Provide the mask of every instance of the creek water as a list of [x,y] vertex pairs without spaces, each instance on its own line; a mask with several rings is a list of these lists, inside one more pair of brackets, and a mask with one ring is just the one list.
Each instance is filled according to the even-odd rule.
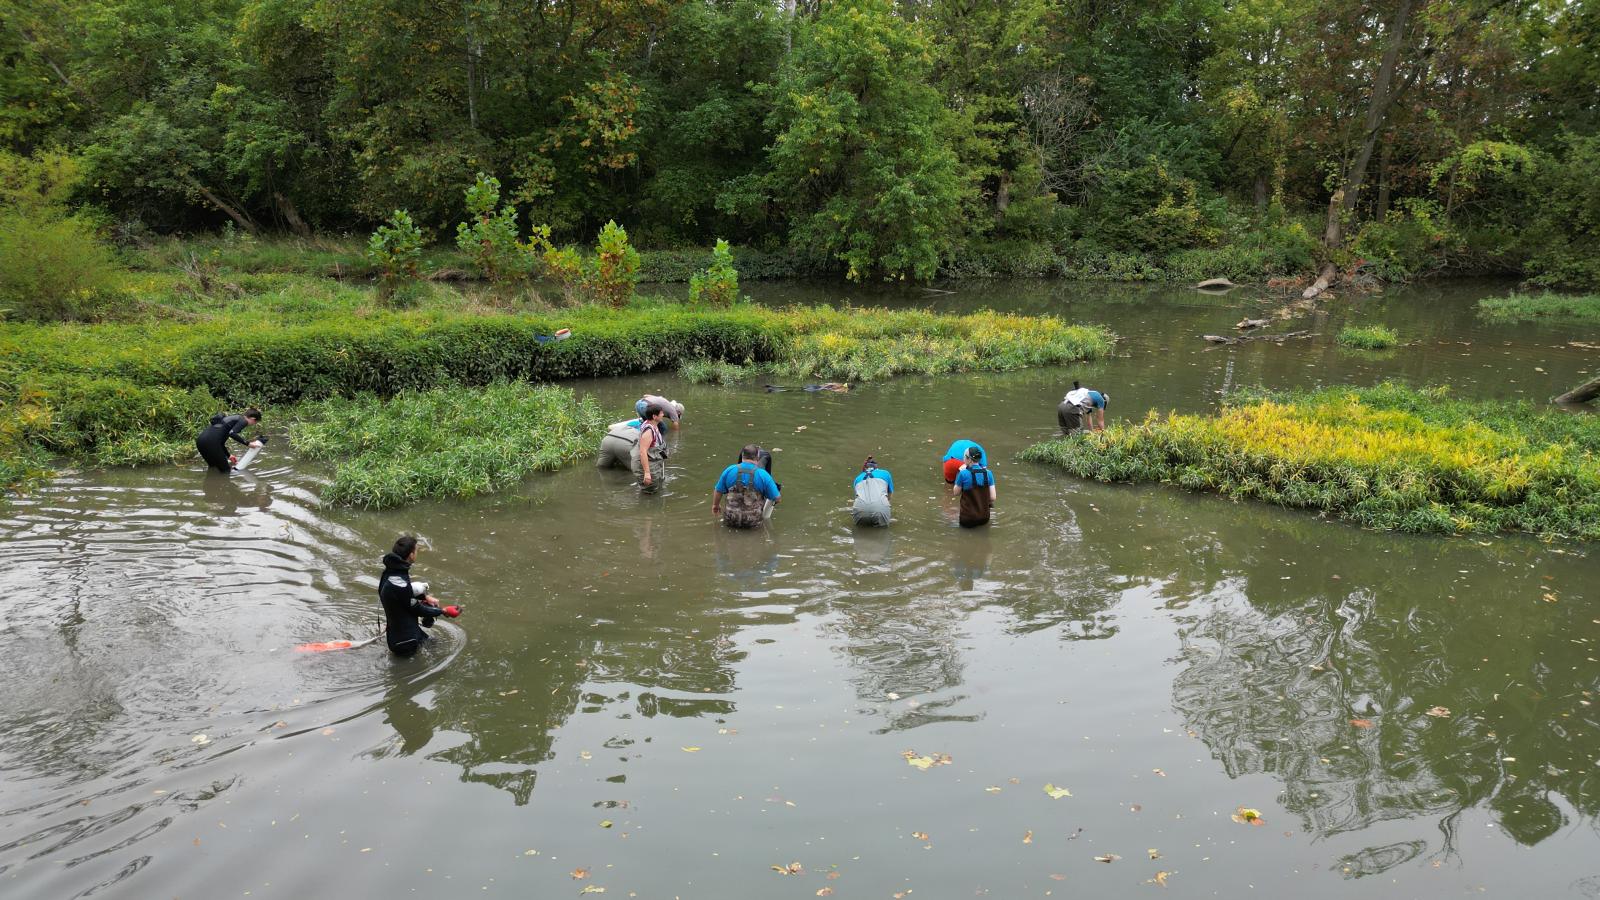
[[[637,898],[1083,896],[1168,889],[1179,896],[1409,897],[1538,895],[1600,897],[1600,608],[1593,548],[1514,537],[1441,539],[1370,532],[1310,515],[1160,487],[1089,484],[1013,457],[1055,430],[1054,407],[1073,377],[1111,394],[1110,420],[1161,410],[1207,411],[1240,385],[1369,384],[1386,377],[1450,384],[1464,397],[1546,399],[1596,370],[1595,336],[1549,326],[1488,326],[1473,316],[1472,301],[1504,285],[1448,284],[1340,300],[1280,327],[1318,332],[1307,340],[1213,348],[1199,338],[1271,307],[1251,290],[1216,298],[1177,288],[999,283],[944,293],[759,285],[766,302],[812,300],[1049,312],[1109,326],[1122,336],[1115,358],[1065,369],[887,381],[840,395],[687,385],[668,375],[578,383],[621,417],[645,388],[687,403],[663,491],[641,496],[629,475],[579,464],[493,497],[375,512],[319,508],[314,497],[327,471],[278,448],[233,480],[203,474],[200,465],[72,473],[0,509],[0,892],[9,897],[577,896],[586,889]],[[415,574],[468,610],[415,659],[391,659],[381,644],[329,654],[294,654],[293,644],[372,633],[378,556],[405,530],[426,540]],[[785,498],[767,528],[736,534],[712,520],[709,488],[741,444],[771,447]],[[947,444],[965,436],[989,448],[1000,496],[991,527],[960,530],[936,467]],[[853,530],[846,512],[850,480],[869,453],[895,474],[893,526]],[[1389,323],[1411,344],[1386,354],[1342,352],[1331,339],[1344,321]],[[1261,826],[1233,821],[1239,806],[1260,810]]]

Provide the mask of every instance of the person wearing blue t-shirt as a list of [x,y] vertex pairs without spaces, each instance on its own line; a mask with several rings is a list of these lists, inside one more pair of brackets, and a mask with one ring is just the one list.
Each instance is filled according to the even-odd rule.
[[781,498],[780,491],[773,479],[757,462],[760,450],[756,444],[745,445],[741,453],[740,462],[725,469],[715,484],[712,501],[712,512],[731,527],[750,528],[758,526],[771,515],[772,508]]
[[944,455],[942,464],[944,477],[947,484],[953,484],[957,473],[966,463],[968,452],[973,449],[977,450],[979,462],[986,465],[987,461],[986,454],[982,446],[971,440],[962,439],[954,442]]
[[853,484],[855,500],[851,510],[855,524],[882,527],[887,526],[890,520],[890,497],[894,490],[892,476],[888,470],[879,468],[873,457],[868,456],[861,471],[855,478]]
[[968,448],[965,466],[957,473],[954,483],[953,492],[959,499],[958,523],[963,527],[973,527],[989,523],[992,506],[997,496],[994,475],[984,466],[981,455],[981,448]]

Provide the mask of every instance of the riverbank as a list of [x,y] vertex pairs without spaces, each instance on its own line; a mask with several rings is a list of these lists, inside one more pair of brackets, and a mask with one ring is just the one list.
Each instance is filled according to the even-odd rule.
[[1414,389],[1391,383],[1365,389],[1337,388],[1249,397],[1231,401],[1217,417],[1151,413],[1141,423],[1112,425],[1104,433],[1073,436],[1032,445],[1021,458],[1056,466],[1074,475],[1105,482],[1156,482],[1320,512],[1371,528],[1421,533],[1469,533],[1524,532],[1547,538],[1600,539],[1600,418],[1549,412],[1523,402],[1480,404],[1452,398],[1442,389]]
[[[48,475],[51,455],[94,465],[132,465],[188,459],[194,434],[215,410],[254,404],[266,409],[269,422],[293,421],[295,404],[362,395],[381,397],[445,387],[473,388],[505,381],[549,382],[676,369],[691,360],[747,366],[776,366],[793,377],[856,381],[937,365],[940,371],[1002,370],[1096,358],[1109,353],[1115,338],[1102,328],[1066,324],[1055,318],[980,313],[948,317],[920,311],[857,311],[820,306],[776,310],[747,304],[717,310],[642,298],[621,309],[593,306],[523,311],[484,307],[465,295],[447,291],[414,311],[378,307],[372,290],[279,276],[256,276],[246,296],[219,300],[209,297],[154,306],[138,321],[88,325],[0,324],[0,483],[13,486]],[[570,329],[571,339],[553,340],[559,329]]]
[[1478,306],[1481,314],[1490,321],[1507,323],[1541,321],[1562,324],[1600,324],[1600,294],[1578,295],[1548,292],[1528,294],[1514,292],[1506,296],[1487,298],[1479,302]]

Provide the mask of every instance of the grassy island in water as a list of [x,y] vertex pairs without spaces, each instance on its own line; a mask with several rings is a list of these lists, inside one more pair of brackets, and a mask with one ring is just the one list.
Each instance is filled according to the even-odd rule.
[[[429,451],[402,455],[360,476],[342,466],[324,499],[367,505],[391,505],[431,496],[464,496],[495,488],[506,480],[486,473],[549,468],[584,454],[597,442],[603,423],[569,390],[536,392],[519,402],[505,385],[670,370],[685,365],[767,367],[798,377],[855,382],[899,374],[999,370],[1074,362],[1107,354],[1115,339],[1103,329],[1068,324],[1058,319],[989,313],[948,316],[919,311],[841,310],[823,306],[773,310],[745,303],[722,309],[639,299],[622,309],[588,305],[528,313],[474,307],[462,297],[410,311],[373,306],[371,291],[294,280],[262,283],[259,295],[237,298],[214,310],[157,305],[131,321],[96,324],[0,323],[0,485],[13,486],[48,475],[54,458],[63,457],[101,466],[180,461],[194,456],[193,438],[216,410],[261,404],[272,423],[290,422],[293,442],[312,456],[344,458],[369,448],[334,445],[318,422],[386,420],[413,433],[406,446],[429,446],[422,431],[458,432],[428,424],[438,409],[494,402],[513,420],[533,429],[549,425],[549,454],[509,467],[492,432],[448,460]],[[548,340],[560,328],[571,328],[570,340]],[[462,391],[500,385],[472,398]]]
[[1058,466],[1077,476],[1108,482],[1157,482],[1321,512],[1372,528],[1429,533],[1524,532],[1550,538],[1600,539],[1600,418],[1541,410],[1528,403],[1481,404],[1451,398],[1443,388],[1418,389],[1386,384],[1366,389],[1328,388],[1312,392],[1252,395],[1233,400],[1216,416],[1151,413],[1143,422],[1113,425],[1100,434],[1078,435],[1037,444],[1024,451],[1022,458]]

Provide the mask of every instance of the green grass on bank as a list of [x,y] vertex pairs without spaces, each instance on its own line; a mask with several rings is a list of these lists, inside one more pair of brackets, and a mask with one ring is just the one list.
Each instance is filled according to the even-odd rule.
[[1398,335],[1394,330],[1381,325],[1369,326],[1345,326],[1337,336],[1337,342],[1344,347],[1363,350],[1376,350],[1389,349],[1398,345],[1399,341]]
[[1545,292],[1536,294],[1513,293],[1505,297],[1485,298],[1479,302],[1480,315],[1489,320],[1502,323],[1537,321],[1583,324],[1600,324],[1600,294],[1574,295]]
[[1413,532],[1448,533],[1525,532],[1543,536],[1600,540],[1600,419],[1550,412],[1525,403],[1487,405],[1450,398],[1443,388],[1418,390],[1389,383],[1369,389],[1328,388],[1321,391],[1245,397],[1226,407],[1220,416],[1150,415],[1141,423],[1112,425],[1105,432],[1044,442],[1025,450],[1022,458],[1058,466],[1075,475],[1107,482],[1154,481],[1241,498],[1321,511],[1368,527]]
[[[769,366],[804,377],[856,380],[908,372],[1002,369],[1076,361],[1109,353],[1114,338],[1100,329],[1068,325],[1056,319],[984,313],[953,318],[920,311],[836,310],[824,307],[777,310],[742,304],[719,310],[642,299],[623,309],[588,306],[532,312],[496,309],[446,286],[413,310],[378,307],[372,290],[305,276],[259,275],[242,279],[241,293],[176,295],[160,304],[160,285],[151,283],[146,316],[134,321],[98,324],[0,324],[0,487],[23,483],[45,472],[51,455],[104,466],[191,459],[193,436],[217,409],[262,405],[269,423],[284,421],[292,405],[360,394],[382,397],[447,387],[472,387],[507,381],[545,382],[673,369],[695,359],[719,366]],[[571,328],[568,341],[545,340],[559,328]]]
[[292,445],[305,456],[337,463],[334,479],[322,492],[323,502],[373,508],[395,507],[424,499],[469,498],[513,485],[532,472],[553,470],[593,452],[604,428],[601,410],[592,398],[577,398],[569,388],[502,382],[480,388],[451,387],[419,392],[405,392],[387,400],[369,395],[353,398],[333,398],[308,404],[296,411]]

